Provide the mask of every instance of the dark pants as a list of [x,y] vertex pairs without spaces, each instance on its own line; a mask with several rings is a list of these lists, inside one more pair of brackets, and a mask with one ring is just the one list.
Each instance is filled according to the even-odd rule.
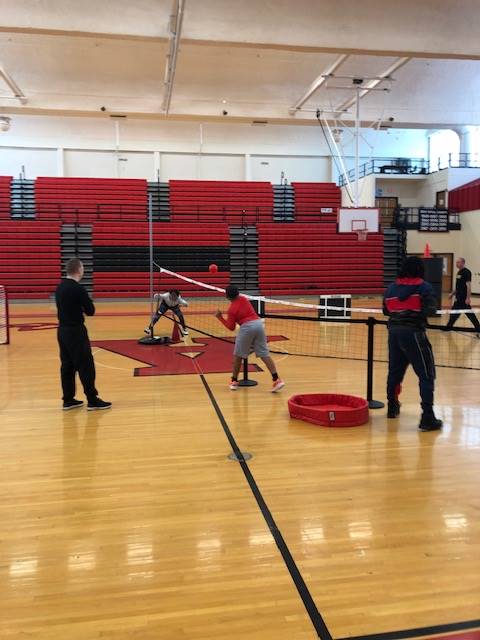
[[[480,331],[480,323],[477,317],[474,313],[466,313],[467,318],[468,318],[478,333]],[[459,309],[471,309],[471,305],[467,305],[465,301],[460,300],[456,299],[452,307],[452,310]],[[452,327],[458,319],[461,314],[449,314],[449,319],[446,327]]]
[[152,318],[151,324],[152,328],[160,318],[162,316],[168,311],[172,311],[178,318],[182,327],[185,328],[185,322],[184,317],[179,305],[173,307],[169,307],[163,300],[157,312],[155,312]]
[[82,325],[71,327],[58,326],[57,336],[60,349],[61,369],[61,378],[64,402],[68,402],[74,399],[76,386],[75,383],[75,374],[78,372],[88,402],[94,402],[98,395],[95,385],[95,367],[89,339],[86,327]]
[[429,413],[433,412],[433,402],[435,371],[433,352],[425,331],[413,327],[403,326],[390,326],[388,335],[389,355],[389,366],[387,382],[387,397],[390,401],[396,399],[399,386],[402,382],[408,365],[411,364],[419,380],[419,387],[423,412]]

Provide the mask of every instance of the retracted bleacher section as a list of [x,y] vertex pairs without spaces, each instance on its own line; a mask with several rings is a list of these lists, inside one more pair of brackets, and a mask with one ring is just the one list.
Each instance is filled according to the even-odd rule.
[[315,183],[293,182],[292,185],[294,193],[295,203],[295,219],[297,222],[316,221],[336,221],[338,209],[341,205],[341,190],[335,183]]
[[274,201],[272,184],[267,182],[206,181],[170,180],[170,200],[171,220],[179,222],[186,221],[220,221],[235,225],[242,224],[255,224],[258,220],[267,217],[273,220],[273,211]]
[[60,218],[65,222],[73,222],[86,223],[98,220],[147,220],[148,196],[147,180],[137,179],[77,178],[60,178],[40,177],[36,179],[35,190],[35,204],[38,219],[53,219]]
[[8,288],[9,294],[12,298],[23,299],[45,299],[52,295],[59,281],[61,265],[60,252],[60,233],[61,223],[57,221],[46,222],[36,221],[2,221],[0,223],[0,282]]
[[11,187],[12,177],[8,176],[0,176],[0,219],[10,219],[11,197]]
[[[145,297],[149,295],[149,227],[147,223],[138,223],[134,225],[118,222],[98,222],[93,225],[93,291],[97,297]],[[230,280],[229,247],[230,238],[228,225],[220,223],[187,224],[186,223],[153,223],[154,262],[171,271],[180,272],[185,276],[224,288]],[[178,288],[178,280],[156,270],[154,278],[155,290],[161,289]],[[182,287],[182,291],[191,295],[198,294],[198,288],[194,285],[186,282]],[[213,263],[217,264],[219,270],[216,274],[209,273],[209,265]]]
[[258,225],[259,243],[259,288],[264,295],[305,295],[325,293],[344,293],[365,294],[378,293],[383,290],[383,268],[384,260],[383,233],[369,234],[367,241],[359,242],[355,233],[340,234],[336,232],[336,224],[332,222],[321,223],[299,223],[268,223]]
[[[271,183],[261,182],[190,181],[176,180],[161,185],[161,213],[167,217],[170,211],[170,220],[153,222],[154,260],[159,265],[197,280],[224,287],[231,278],[231,237],[237,238],[239,228],[250,228],[249,241],[258,235],[258,288],[265,295],[300,295],[323,293],[380,293],[383,287],[384,263],[383,234],[369,234],[367,242],[359,242],[355,234],[337,234],[336,217],[340,201],[340,190],[336,185],[325,183],[293,183],[289,191],[288,217],[274,212],[274,192]],[[62,225],[70,225],[75,239],[75,226],[88,225],[92,233],[88,248],[93,252],[93,292],[96,297],[144,297],[149,295],[149,256],[148,185],[145,180],[73,178],[38,178],[35,182],[35,212],[29,207],[28,216],[36,215],[37,219],[11,220],[10,214],[25,216],[25,211],[13,211],[12,177],[0,177],[0,283],[7,285],[13,298],[46,298],[52,294],[60,277]],[[250,254],[237,248],[234,252],[240,283],[253,267],[246,265],[243,273],[241,260]],[[178,286],[178,282],[155,272],[155,289]],[[182,287],[190,295],[195,294],[195,284]],[[214,262],[220,270],[212,275],[207,268]],[[69,246],[70,253],[80,255],[79,248]]]

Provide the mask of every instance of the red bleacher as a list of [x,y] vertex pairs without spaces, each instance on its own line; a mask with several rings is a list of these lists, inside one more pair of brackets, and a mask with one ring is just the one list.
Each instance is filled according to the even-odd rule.
[[221,221],[233,224],[254,224],[261,218],[272,219],[273,215],[273,191],[271,183],[266,182],[179,180],[171,180],[169,184],[170,188],[170,208],[173,221]]
[[[153,247],[185,247],[185,252],[191,246],[191,254],[195,256],[195,247],[229,247],[230,239],[228,225],[219,223],[187,224],[173,223],[153,223]],[[93,281],[94,294],[100,297],[145,297],[149,295],[150,276],[148,270],[121,270],[115,268],[128,266],[129,256],[125,255],[117,266],[116,259],[111,258],[109,271],[94,270]],[[147,223],[137,223],[133,225],[119,222],[113,223],[96,222],[93,226],[92,236],[94,249],[98,247],[149,247],[149,227]],[[155,290],[161,289],[178,288],[190,296],[201,294],[197,286],[187,282],[179,282],[178,278],[169,276],[156,270],[154,277]],[[205,271],[183,271],[179,269],[171,269],[187,277],[224,288],[230,280],[230,272],[220,271],[215,274]],[[179,264],[183,258],[179,254]]]
[[453,209],[460,212],[467,211],[480,210],[480,179],[476,179],[466,184],[451,190],[448,195],[448,203],[449,209]]
[[40,299],[48,297],[53,294],[60,278],[61,259],[60,244],[60,230],[61,224],[57,222],[21,221],[1,221],[0,226],[0,245],[2,249],[0,256],[0,282],[7,287],[12,298]]
[[359,242],[356,234],[337,234],[335,222],[321,224],[303,223],[275,223],[258,225],[259,245],[259,284],[261,292],[265,295],[285,295],[343,293],[368,294],[381,292],[383,288],[383,234],[369,234],[367,241]]
[[118,220],[123,218],[130,219],[147,220],[147,181],[139,179],[71,178],[60,178],[38,177],[35,184],[35,199],[37,218],[44,219],[54,219],[61,218],[63,222],[91,222],[97,220]]
[[[295,196],[295,210],[296,208],[295,220],[304,222],[317,220],[332,221],[336,221],[338,208],[341,206],[341,189],[334,183],[318,183],[292,182]],[[332,213],[322,213],[321,208],[333,209]]]
[[0,176],[0,219],[10,219],[11,199],[11,187],[12,177],[8,176]]

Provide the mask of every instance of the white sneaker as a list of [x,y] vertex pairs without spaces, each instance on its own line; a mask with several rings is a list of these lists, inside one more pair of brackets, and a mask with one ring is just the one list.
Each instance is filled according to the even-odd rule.
[[235,391],[239,389],[239,385],[238,381],[234,380],[231,380],[229,384],[229,386],[230,390]]
[[273,382],[273,385],[271,391],[273,393],[275,393],[279,391],[285,386],[285,382],[278,378],[277,380]]
[[181,332],[183,336],[185,336],[189,334],[188,329],[180,327],[180,332]]

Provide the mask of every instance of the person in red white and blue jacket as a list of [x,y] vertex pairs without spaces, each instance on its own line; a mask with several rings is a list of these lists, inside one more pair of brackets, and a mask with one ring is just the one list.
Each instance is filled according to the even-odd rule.
[[389,317],[388,330],[389,362],[387,384],[388,418],[397,418],[400,412],[400,403],[398,399],[403,379],[409,364],[412,366],[419,380],[422,414],[419,426],[420,431],[433,431],[442,428],[442,421],[435,417],[433,408],[435,375],[435,364],[431,345],[426,335],[427,317],[436,315],[437,305],[432,286],[424,280],[424,265],[419,257],[410,257],[405,259],[396,280],[386,290],[383,301],[383,313]]

